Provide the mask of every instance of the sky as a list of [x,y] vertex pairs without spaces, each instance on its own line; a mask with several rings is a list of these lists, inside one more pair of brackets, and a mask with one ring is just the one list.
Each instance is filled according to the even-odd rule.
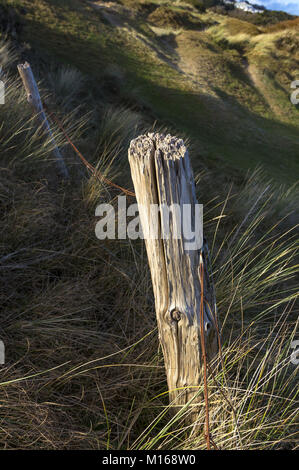
[[259,4],[264,6],[268,9],[273,10],[279,10],[287,12],[295,15],[299,15],[299,0],[248,0],[253,4]]

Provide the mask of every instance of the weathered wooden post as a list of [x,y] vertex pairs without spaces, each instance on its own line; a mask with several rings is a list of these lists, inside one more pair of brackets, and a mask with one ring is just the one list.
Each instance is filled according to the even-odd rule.
[[32,71],[29,63],[25,62],[24,64],[19,64],[17,67],[25,88],[27,95],[27,100],[32,107],[34,111],[39,122],[42,124],[43,128],[48,135],[53,145],[53,153],[55,157],[59,172],[63,177],[68,178],[69,176],[63,157],[56,143],[44,110],[37,85]]
[[[170,399],[176,405],[183,405],[191,399],[198,390],[198,386],[203,384],[203,353],[201,339],[201,315],[205,345],[205,353],[209,360],[217,353],[216,328],[214,314],[214,304],[213,293],[210,288],[206,257],[202,248],[191,249],[187,242],[183,222],[178,210],[173,210],[168,230],[166,218],[159,211],[158,227],[150,209],[154,205],[179,208],[191,207],[191,225],[193,231],[195,226],[195,210],[196,200],[194,180],[187,150],[182,140],[169,135],[150,134],[139,137],[131,142],[129,150],[129,161],[139,210],[141,225],[143,230],[152,280],[159,334],[164,356]],[[176,236],[181,229],[181,240]],[[157,239],[150,235],[158,232]]]

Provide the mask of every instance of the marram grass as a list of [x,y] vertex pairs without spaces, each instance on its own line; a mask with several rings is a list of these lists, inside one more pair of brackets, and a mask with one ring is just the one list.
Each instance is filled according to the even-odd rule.
[[[94,234],[95,219],[94,209],[98,201],[115,201],[116,192],[104,184],[97,184],[67,149],[71,179],[69,183],[55,181],[55,168],[50,161],[46,168],[42,163],[51,155],[51,149],[34,128],[31,117],[16,77],[10,77],[8,98],[15,105],[2,108],[0,185],[1,207],[0,275],[2,288],[0,292],[0,333],[6,347],[6,360],[0,380],[0,448],[9,449],[206,449],[203,431],[205,415],[202,384],[198,387],[197,404],[194,399],[174,415],[170,408],[162,355],[158,340],[151,283],[143,241],[115,240],[98,241]],[[219,449],[296,449],[298,445],[297,365],[292,360],[292,342],[296,337],[298,314],[296,309],[298,266],[296,260],[298,241],[294,211],[297,195],[296,187],[286,189],[266,180],[259,170],[227,188],[215,170],[203,170],[195,178],[205,205],[205,233],[210,246],[221,330],[223,365],[209,375],[210,429],[213,440]],[[86,115],[76,109],[76,123],[70,114],[66,122],[85,155],[102,173],[129,187],[125,164],[127,140],[146,125],[138,113],[113,106],[105,109],[98,121],[95,109],[92,122],[86,122]],[[199,411],[195,425],[187,425],[185,417],[195,409]],[[63,116],[71,100],[66,100],[55,110]],[[63,145],[63,137],[57,129],[57,139]]]

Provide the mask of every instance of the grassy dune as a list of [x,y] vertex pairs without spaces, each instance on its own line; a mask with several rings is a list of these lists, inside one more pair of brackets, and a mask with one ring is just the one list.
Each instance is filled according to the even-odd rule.
[[[243,169],[253,168],[258,164],[263,165],[270,176],[282,182],[293,182],[298,171],[299,154],[297,134],[299,124],[297,108],[290,103],[290,82],[295,79],[298,69],[297,22],[284,23],[283,29],[274,33],[270,26],[262,27],[234,18],[229,18],[213,13],[201,14],[195,9],[187,12],[196,27],[190,29],[190,18],[185,26],[183,19],[179,25],[170,14],[170,24],[159,33],[147,19],[149,12],[144,1],[141,11],[138,3],[129,15],[118,9],[104,10],[93,9],[88,3],[79,0],[59,2],[42,0],[33,2],[10,0],[9,4],[27,7],[26,22],[21,37],[47,57],[70,64],[100,81],[111,68],[117,66],[119,77],[119,94],[134,107],[145,106],[154,118],[185,131],[199,141],[200,158]],[[177,15],[184,10],[184,5],[179,3],[162,7]],[[129,8],[125,1],[123,8]],[[155,22],[160,17],[157,12]],[[119,26],[113,24],[117,19]]]
[[[102,180],[91,177],[54,122],[52,126],[72,177],[66,182],[58,179],[49,141],[35,125],[15,65],[27,58],[38,77],[43,100],[60,117],[66,130],[86,158],[106,176],[127,188],[132,189],[126,152],[131,138],[151,129],[177,133],[186,140],[193,163],[199,201],[204,204],[204,231],[210,247],[222,335],[224,367],[209,382],[211,434],[219,449],[294,449],[298,447],[298,409],[297,366],[291,362],[291,342],[296,336],[298,320],[297,300],[298,268],[296,257],[298,248],[297,225],[298,189],[292,182],[297,179],[298,159],[297,120],[283,114],[288,105],[287,88],[279,81],[282,71],[276,64],[283,63],[287,74],[293,73],[285,28],[270,30],[250,25],[243,39],[234,40],[238,30],[226,28],[227,18],[210,12],[201,15],[196,9],[187,10],[205,29],[155,27],[145,20],[144,8],[134,10],[130,1],[121,2],[131,12],[125,24],[113,26],[110,18],[80,1],[1,2],[27,8],[18,44],[0,40],[0,60],[6,85],[6,104],[0,107],[0,232],[0,337],[6,346],[6,363],[1,368],[0,391],[0,448],[9,449],[206,449],[203,428],[206,410],[203,405],[198,415],[198,434],[183,420],[193,407],[191,403],[174,417],[169,408],[163,358],[159,345],[149,271],[143,241],[99,240],[95,237],[95,207],[101,202],[109,202],[117,208],[117,191]],[[267,80],[282,87],[274,106],[265,92],[259,64],[269,68],[267,60],[278,67]],[[283,40],[281,50],[276,50],[278,33]],[[184,9],[184,2],[176,2],[175,11]],[[204,403],[201,385],[197,393]],[[288,26],[287,37],[295,40]],[[258,162],[264,169],[253,169]],[[115,16],[120,22],[123,12]]]

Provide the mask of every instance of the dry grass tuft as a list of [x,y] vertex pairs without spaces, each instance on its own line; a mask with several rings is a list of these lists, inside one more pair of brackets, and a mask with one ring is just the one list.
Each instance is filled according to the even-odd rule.
[[[54,168],[48,160],[51,150],[36,133],[16,79],[10,76],[11,106],[0,107],[0,113],[6,120],[1,128],[1,171],[0,175],[1,215],[0,274],[1,290],[0,335],[6,346],[6,363],[1,367],[0,394],[0,448],[8,449],[204,449],[205,438],[183,424],[184,414],[190,413],[192,402],[173,418],[169,410],[164,367],[158,340],[150,278],[143,241],[117,240],[98,240],[95,236],[95,205],[103,200],[116,205],[116,192],[106,185],[97,183],[78,168],[74,155],[69,155],[71,182],[56,181]],[[198,178],[202,201],[205,205],[205,232],[210,245],[223,338],[224,369],[217,372],[216,382],[210,376],[211,429],[214,440],[221,449],[295,448],[297,444],[295,422],[297,409],[295,379],[296,368],[290,361],[290,344],[295,335],[297,314],[295,309],[297,268],[295,258],[298,246],[294,225],[296,219],[289,213],[295,204],[295,187],[286,191],[263,179],[258,173],[248,180],[238,182],[229,189],[225,177],[220,175],[216,173],[201,173]],[[129,185],[124,162],[128,142],[144,125],[139,115],[132,111],[111,107],[102,114],[102,120],[81,135],[82,123],[79,118],[73,130],[90,159],[111,179],[117,173],[120,184]],[[204,421],[204,406],[197,417],[200,430]],[[223,393],[230,398],[235,411],[223,397]],[[202,386],[197,392],[202,396]]]

